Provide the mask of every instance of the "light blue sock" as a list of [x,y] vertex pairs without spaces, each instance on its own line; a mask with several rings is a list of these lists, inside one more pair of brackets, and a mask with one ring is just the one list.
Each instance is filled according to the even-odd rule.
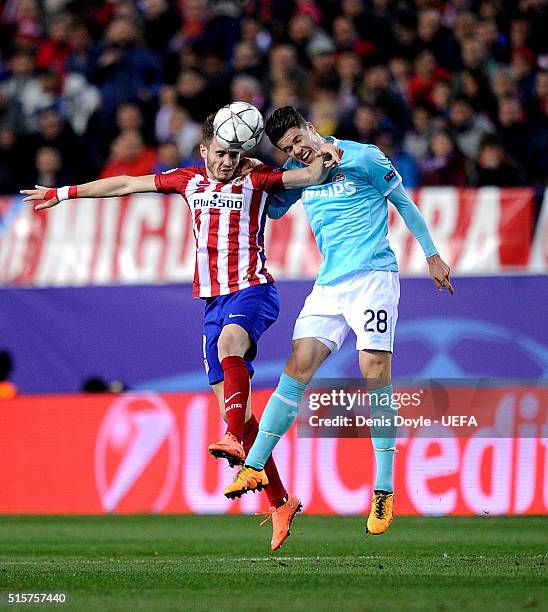
[[[389,492],[393,492],[393,464],[396,440],[396,425],[389,426],[375,426],[371,427],[371,435],[376,461],[376,476],[374,490],[380,490]],[[392,420],[397,413],[396,409],[392,408],[393,385],[388,385],[384,387],[369,391],[371,411],[371,417],[375,418],[379,418],[383,415]]]
[[300,403],[307,386],[283,372],[281,376],[277,387],[268,402],[259,424],[259,431],[255,441],[248,454],[245,464],[256,469],[262,470],[266,462],[280,439],[290,428],[297,416]]

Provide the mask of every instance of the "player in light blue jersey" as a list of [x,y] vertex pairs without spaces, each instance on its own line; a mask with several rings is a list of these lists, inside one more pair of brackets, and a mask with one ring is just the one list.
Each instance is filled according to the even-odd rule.
[[[247,456],[245,464],[224,494],[232,498],[268,484],[263,468],[275,445],[294,422],[304,392],[317,370],[329,355],[339,350],[350,329],[355,333],[361,373],[367,381],[372,417],[381,416],[392,409],[391,363],[400,289],[397,262],[388,240],[388,198],[393,203],[424,251],[431,276],[440,292],[445,288],[453,295],[448,267],[438,253],[421,213],[403,188],[401,178],[390,162],[376,146],[328,138],[333,143],[344,151],[340,165],[332,167],[324,184],[304,188],[300,195],[323,260],[318,277],[295,324],[292,353],[286,364],[278,385],[267,405],[259,426],[259,433]],[[283,107],[275,111],[267,121],[266,132],[272,143],[288,155],[287,168],[300,168],[312,162],[325,139],[292,107]],[[371,434],[376,462],[376,473],[373,502],[366,529],[371,534],[382,534],[389,528],[393,517],[393,461],[396,439],[395,427],[371,427]],[[271,205],[270,217],[280,217],[293,202],[278,200]]]

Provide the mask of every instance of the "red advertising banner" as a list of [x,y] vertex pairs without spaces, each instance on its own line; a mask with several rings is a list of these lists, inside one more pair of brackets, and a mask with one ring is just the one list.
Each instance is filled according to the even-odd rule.
[[[17,197],[0,199],[0,285],[65,286],[113,284],[174,283],[191,281],[194,273],[194,243],[190,213],[180,196],[165,196],[157,194],[142,194],[129,197],[93,200],[87,199],[66,203],[48,211],[36,212]],[[423,188],[413,194],[431,229],[434,241],[456,274],[488,274],[517,269],[526,269],[530,262],[534,208],[534,193],[531,188],[501,189],[494,187],[478,189],[447,188]],[[266,223],[265,241],[269,270],[279,279],[306,279],[315,277],[321,260],[308,224],[304,208],[299,203],[279,220]],[[394,209],[390,206],[389,235],[403,274],[424,275],[427,271],[422,251]],[[535,271],[539,271],[538,255],[535,259]]]
[[[224,461],[216,461],[206,453],[207,445],[224,431],[213,394],[173,394],[131,393],[122,395],[90,395],[27,397],[2,402],[0,414],[0,458],[3,468],[0,475],[0,513],[131,513],[135,512],[198,513],[257,512],[267,507],[265,494],[244,496],[236,502],[226,499],[221,492],[234,475]],[[401,515],[432,514],[544,514],[548,508],[548,444],[546,424],[547,388],[509,387],[485,390],[481,398],[482,408],[492,415],[492,425],[481,425],[464,437],[458,430],[458,423],[439,429],[410,428],[399,441],[395,467],[396,512]],[[375,473],[370,439],[299,438],[295,426],[276,448],[275,457],[287,488],[302,498],[306,513],[357,514],[368,512]],[[269,391],[254,392],[254,406],[263,407],[269,395]]]

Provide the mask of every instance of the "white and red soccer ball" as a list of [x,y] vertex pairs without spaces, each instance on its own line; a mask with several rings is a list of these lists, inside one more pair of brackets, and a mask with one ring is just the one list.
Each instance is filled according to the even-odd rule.
[[264,120],[259,110],[254,106],[246,102],[236,101],[221,108],[217,113],[214,119],[213,127],[215,136],[218,142],[224,147],[233,150],[244,151],[248,151],[255,147],[260,141],[264,132]]

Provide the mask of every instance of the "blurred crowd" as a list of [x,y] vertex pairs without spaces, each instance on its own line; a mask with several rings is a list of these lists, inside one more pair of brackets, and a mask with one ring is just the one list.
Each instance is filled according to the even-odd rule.
[[[15,193],[21,186],[70,184],[118,174],[146,174],[197,162],[201,120],[224,104],[236,99],[251,102],[267,114],[274,108],[288,104],[296,105],[321,133],[378,145],[392,160],[409,187],[424,185],[479,186],[545,185],[548,172],[548,25],[546,0],[316,0],[4,0],[0,15],[0,193]],[[264,138],[256,155],[279,164],[283,160]]]

